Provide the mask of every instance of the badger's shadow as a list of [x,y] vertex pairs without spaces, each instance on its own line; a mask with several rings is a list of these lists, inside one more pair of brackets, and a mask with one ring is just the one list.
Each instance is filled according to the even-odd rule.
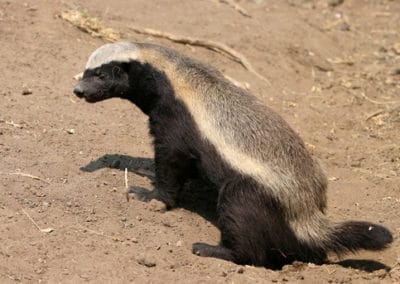
[[125,168],[129,171],[148,178],[152,181],[154,181],[155,174],[154,173],[154,163],[153,159],[149,158],[137,157],[132,157],[127,155],[113,154],[107,154],[99,158],[80,168],[81,171],[88,172],[93,172],[100,169],[104,168],[108,168],[117,169],[123,171],[125,170]]
[[[198,214],[215,225],[217,217],[216,210],[216,205],[218,194],[216,189],[209,183],[200,179],[194,179],[187,182],[180,194],[178,202],[178,206]],[[113,154],[107,154],[99,158],[80,168],[81,171],[88,172],[92,172],[104,168],[110,168],[124,171],[126,167],[127,171],[149,178],[154,184],[155,172],[154,160],[150,158],[136,157],[132,157],[127,155]],[[142,188],[136,188],[140,191],[144,191],[149,190]],[[130,191],[135,191],[132,187]]]
[[380,262],[372,260],[364,259],[347,259],[342,261],[334,262],[329,263],[332,264],[336,264],[346,268],[351,268],[361,270],[367,272],[373,272],[378,270],[382,270],[390,271],[391,269],[392,268]]
[[[216,210],[216,204],[218,196],[217,190],[208,182],[198,179],[194,179],[187,183],[181,193],[178,202],[178,206],[198,214],[216,226],[217,215]],[[149,178],[153,184],[155,176],[155,171],[154,160],[150,158],[136,157],[132,157],[127,155],[113,154],[107,154],[91,162],[85,166],[80,168],[83,172],[92,172],[104,168],[110,168],[124,171],[126,167],[128,171]],[[347,259],[336,262],[327,262],[327,264],[336,264],[346,268],[350,268],[362,270],[367,272],[371,272],[383,269],[388,271],[392,268],[378,261],[363,259]],[[138,190],[145,191],[149,189],[138,188]]]

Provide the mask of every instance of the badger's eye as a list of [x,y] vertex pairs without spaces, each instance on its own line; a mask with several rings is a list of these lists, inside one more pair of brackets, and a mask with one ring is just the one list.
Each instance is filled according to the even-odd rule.
[[104,79],[106,78],[106,74],[102,72],[101,73],[101,69],[100,71],[99,69],[95,71],[95,76],[99,78],[100,79]]

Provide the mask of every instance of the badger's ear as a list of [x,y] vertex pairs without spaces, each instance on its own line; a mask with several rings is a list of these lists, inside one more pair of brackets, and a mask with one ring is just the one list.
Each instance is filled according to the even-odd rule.
[[134,61],[129,61],[131,62],[127,62],[121,63],[121,66],[122,70],[132,78],[137,78],[141,74],[143,70],[143,66],[140,62]]

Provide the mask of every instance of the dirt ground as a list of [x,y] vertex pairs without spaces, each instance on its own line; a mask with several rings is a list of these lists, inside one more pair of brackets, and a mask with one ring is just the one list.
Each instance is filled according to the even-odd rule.
[[[250,16],[246,16],[219,0],[187,1],[104,0],[94,1],[29,0],[23,1],[0,0],[0,194],[0,283],[67,282],[226,283],[300,282],[305,283],[398,283],[400,277],[400,1],[378,0],[343,1],[325,0],[244,0],[237,2]],[[86,33],[61,18],[61,12],[76,9],[102,19],[102,23],[123,33],[124,38],[166,45],[218,67],[228,76],[248,85],[250,89],[286,119],[306,142],[310,150],[321,162],[329,178],[328,215],[333,220],[353,219],[377,222],[391,229],[395,240],[390,248],[381,252],[363,252],[338,259],[332,255],[332,263],[320,266],[304,263],[285,266],[281,272],[250,266],[241,266],[221,260],[197,257],[191,253],[191,244],[196,241],[218,243],[219,233],[212,223],[213,206],[203,194],[195,191],[187,195],[185,206],[165,213],[158,212],[157,203],[145,204],[135,200],[126,201],[124,194],[124,169],[128,168],[129,184],[152,189],[151,178],[153,167],[153,153],[145,116],[134,106],[117,99],[92,105],[76,99],[72,93],[75,82],[73,76],[82,71],[90,52],[105,42]],[[246,56],[258,72],[271,82],[270,86],[229,58],[208,49],[173,43],[167,40],[136,34],[128,28],[132,25],[151,28],[185,36],[190,36],[222,42]],[[187,188],[197,188],[195,182]]]

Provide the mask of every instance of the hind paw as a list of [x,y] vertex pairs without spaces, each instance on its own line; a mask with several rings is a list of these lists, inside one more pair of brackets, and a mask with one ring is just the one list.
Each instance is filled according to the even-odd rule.
[[222,246],[214,246],[204,243],[194,243],[192,246],[192,252],[197,255],[199,256],[206,257],[213,257],[222,259],[230,261],[234,261],[234,259],[232,251]]
[[211,246],[205,243],[194,243],[192,246],[192,252],[197,255],[200,256],[210,256],[210,248]]

